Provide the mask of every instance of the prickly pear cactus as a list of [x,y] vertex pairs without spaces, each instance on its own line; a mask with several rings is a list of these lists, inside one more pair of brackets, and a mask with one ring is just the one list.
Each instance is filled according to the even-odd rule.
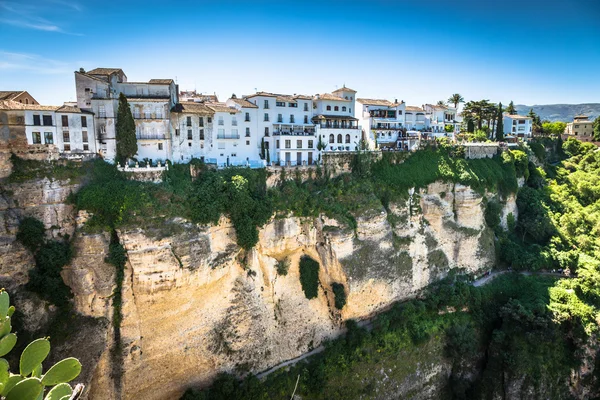
[[[81,371],[81,364],[76,358],[68,358],[60,361],[54,365],[44,374],[42,364],[50,352],[50,343],[48,338],[41,338],[30,343],[21,354],[18,374],[14,374],[9,371],[9,364],[4,358],[0,358],[0,398],[4,400],[69,400],[73,393],[73,389],[68,383],[77,377]],[[0,294],[0,357],[10,353],[17,341],[17,334],[11,333],[11,318],[15,310],[14,306],[10,306],[10,299],[8,293],[1,289]]]

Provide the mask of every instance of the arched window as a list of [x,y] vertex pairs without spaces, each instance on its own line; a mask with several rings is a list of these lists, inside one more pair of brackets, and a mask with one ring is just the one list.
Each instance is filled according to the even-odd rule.
[[329,143],[335,143],[334,136],[333,134],[330,134],[329,139]]
[[340,134],[338,134],[337,138],[337,142],[341,144],[342,142],[342,135]]
[[350,143],[350,135],[348,134],[346,134],[345,139],[345,143],[348,143],[346,144]]
[[335,106],[334,109],[334,111],[339,111],[339,107],[337,106]]
[[331,107],[329,104],[326,108],[327,111],[331,111]]
[[347,106],[343,106],[342,109],[343,112],[345,112],[347,108],[345,107]]

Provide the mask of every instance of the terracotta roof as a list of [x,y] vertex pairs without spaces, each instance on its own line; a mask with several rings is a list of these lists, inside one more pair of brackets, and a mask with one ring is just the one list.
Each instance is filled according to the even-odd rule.
[[148,83],[153,84],[171,84],[173,81],[173,79],[150,79]]
[[405,110],[408,112],[423,112],[425,111],[421,108],[416,106],[406,106]]
[[308,100],[312,100],[312,97],[311,96],[303,95],[294,95],[293,98],[295,99]]
[[338,101],[349,102],[351,101],[335,95],[327,93],[323,93],[325,94],[320,94],[316,96],[315,95],[315,100],[325,100]]
[[173,112],[184,113],[210,114],[211,116],[215,112],[204,103],[188,102],[182,102],[184,103],[179,103],[174,106],[172,110]]
[[348,91],[356,93],[356,90],[355,90],[345,87],[345,85],[341,88],[337,89],[331,93],[335,93],[339,91]]
[[93,114],[93,112],[83,110],[76,106],[64,105],[57,108],[56,112],[71,113],[80,113]]
[[240,111],[233,107],[230,107],[223,103],[205,103],[207,107],[211,109],[215,112],[235,113],[239,113]]
[[61,107],[59,106],[34,105],[32,104],[24,104],[10,100],[0,100],[0,109],[5,110],[28,110],[51,111],[55,111]]
[[514,119],[532,119],[531,117],[518,115],[514,114],[505,114],[505,116]]
[[253,94],[244,97],[248,98],[260,96],[267,97],[278,97],[279,95],[271,93],[260,91],[262,92],[257,92]]
[[277,101],[285,102],[296,103],[296,101],[292,96],[284,95],[277,95],[276,100]]
[[446,110],[449,108],[446,106],[434,105],[430,104],[426,104],[426,106],[428,106],[434,109],[435,110]]
[[383,99],[375,99],[357,98],[356,101],[359,102],[364,105],[388,106],[393,106],[394,104],[387,100]]
[[231,100],[242,107],[243,108],[258,108],[258,106],[251,102],[246,99],[244,99],[232,98]]
[[122,69],[118,68],[97,68],[86,72],[87,74],[94,75],[104,75],[108,76],[119,72],[123,73]]
[[17,97],[21,94],[25,92],[26,91],[0,91],[0,100],[11,100]]

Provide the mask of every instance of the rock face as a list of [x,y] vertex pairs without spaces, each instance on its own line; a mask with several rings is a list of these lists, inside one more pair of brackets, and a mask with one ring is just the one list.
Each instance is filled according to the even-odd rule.
[[[291,216],[272,220],[260,229],[258,246],[245,252],[236,245],[234,229],[225,217],[215,227],[197,226],[182,220],[165,221],[174,228],[169,236],[163,237],[152,230],[124,229],[117,234],[128,255],[122,297],[121,347],[114,346],[115,330],[111,323],[96,324],[93,333],[98,338],[89,357],[82,356],[88,399],[154,399],[177,398],[187,387],[208,385],[218,372],[258,372],[305,353],[341,332],[344,320],[367,318],[395,301],[413,297],[428,284],[442,278],[454,267],[476,274],[494,266],[493,234],[484,223],[483,196],[462,185],[435,183],[415,193],[407,201],[389,205],[389,209],[372,210],[358,218],[355,232],[326,217],[304,219]],[[76,229],[76,216],[65,200],[72,187],[64,183],[41,181],[5,190],[0,200],[0,216],[4,221],[1,240],[0,273],[17,287],[27,282],[27,269],[33,266],[32,256],[13,239],[21,215],[36,215],[54,235],[72,233],[76,255],[70,265],[63,269],[63,278],[73,291],[75,310],[83,316],[111,322],[115,272],[113,266],[105,263],[110,237],[106,234],[85,234]],[[299,259],[306,254],[320,263],[318,298],[306,300],[299,278]],[[348,303],[341,311],[334,308],[333,282],[344,284]],[[286,261],[290,265],[286,275],[277,274],[277,263]],[[505,216],[515,208],[512,196],[506,203]],[[113,348],[120,348],[118,357],[114,356]]]

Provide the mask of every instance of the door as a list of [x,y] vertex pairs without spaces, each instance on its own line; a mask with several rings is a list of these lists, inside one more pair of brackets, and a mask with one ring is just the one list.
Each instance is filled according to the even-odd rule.
[[286,152],[285,155],[285,165],[289,166],[291,163],[291,154],[290,152]]
[[302,154],[301,152],[297,152],[297,156],[296,165],[302,165]]
[[308,155],[308,164],[311,165],[313,164],[313,152],[309,152]]

